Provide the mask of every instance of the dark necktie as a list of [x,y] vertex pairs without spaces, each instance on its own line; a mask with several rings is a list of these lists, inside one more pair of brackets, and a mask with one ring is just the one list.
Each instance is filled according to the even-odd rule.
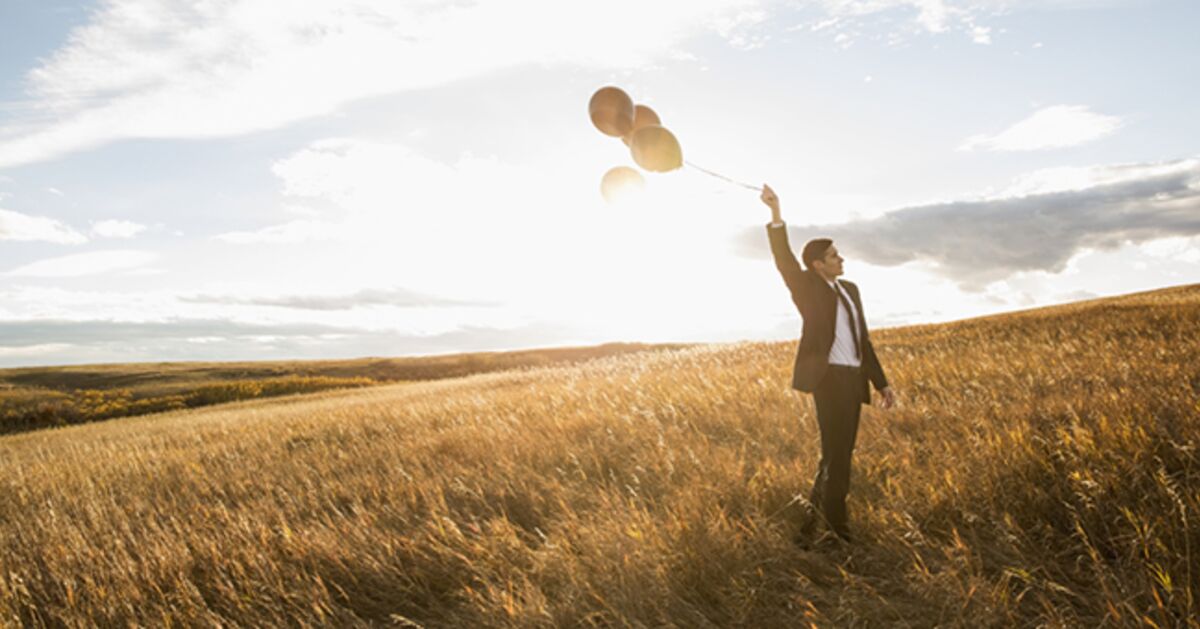
[[846,308],[849,320],[857,358],[861,360],[862,356],[859,339],[859,331],[855,316],[855,311],[852,307],[848,299],[839,285],[835,283],[835,290],[844,307]]

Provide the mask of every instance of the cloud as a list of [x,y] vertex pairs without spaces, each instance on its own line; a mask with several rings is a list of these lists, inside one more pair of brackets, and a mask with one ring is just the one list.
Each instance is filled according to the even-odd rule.
[[[914,21],[927,31],[937,33],[947,30],[950,17],[965,12],[969,9],[954,6],[943,0],[818,0],[814,3],[823,9],[826,14],[843,21],[853,18],[860,18],[896,10],[915,11]],[[820,22],[821,28],[834,25],[826,19]]]
[[17,268],[3,274],[12,277],[27,277],[56,278],[88,276],[135,269],[156,260],[158,256],[151,252],[127,250],[111,250],[76,254],[41,260]]
[[1077,191],[1104,185],[1133,182],[1161,176],[1171,176],[1190,169],[1195,160],[1181,160],[1153,163],[1137,163],[1075,167],[1058,167],[1043,169],[1015,177],[1005,188],[996,193],[984,195],[988,198],[1017,197],[1065,191]]
[[[308,216],[256,229],[219,234],[216,239],[232,244],[358,243],[373,251],[386,246],[397,264],[424,264],[423,274],[429,276],[464,268],[461,263],[468,252],[474,260],[493,260],[498,264],[538,255],[536,249],[545,249],[547,238],[539,227],[549,224],[567,225],[582,219],[563,217],[561,189],[547,185],[547,175],[543,169],[507,164],[494,157],[478,157],[466,152],[448,163],[433,159],[402,144],[350,139],[320,140],[275,163],[272,169],[293,206],[292,213],[303,213]],[[520,214],[503,209],[520,206]],[[559,185],[569,190],[573,182]]]
[[990,33],[991,31],[990,27],[974,26],[971,29],[972,42],[985,45],[991,44],[991,37]]
[[135,222],[124,220],[109,219],[96,222],[92,224],[92,232],[95,236],[110,238],[132,238],[148,228],[146,226]]
[[750,50],[763,47],[768,38],[756,31],[756,27],[763,23],[767,18],[767,13],[762,10],[751,10],[719,16],[712,20],[711,24],[715,31],[735,48],[743,50]]
[[6,240],[21,241],[38,241],[62,244],[79,244],[87,241],[87,237],[59,221],[45,217],[33,216],[10,210],[0,209],[0,241]]
[[160,321],[137,321],[36,319],[0,321],[0,337],[8,339],[22,339],[23,343],[31,345],[58,343],[77,345],[92,343],[119,343],[137,339],[151,341],[209,337],[230,339],[254,336],[308,336],[317,337],[333,333],[346,333],[348,329],[316,324],[292,323],[255,324],[215,319],[176,319]]
[[[438,231],[445,234],[451,225],[437,219],[463,215],[462,208],[477,200],[483,208],[505,191],[511,191],[515,173],[495,160],[478,159],[466,154],[456,163],[448,164],[431,159],[402,144],[338,138],[317,141],[274,164],[271,171],[280,179],[282,193],[293,201],[292,212],[307,216],[257,229],[223,233],[214,238],[230,244],[290,244],[327,241],[346,242],[401,238],[398,234],[417,234],[422,242],[430,239],[421,233],[431,231],[430,221],[438,223]],[[306,207],[307,202],[319,206],[319,210]],[[450,190],[460,191],[451,196],[446,193]]]
[[[1047,10],[1084,8],[1108,5],[1122,0],[802,0],[798,5],[817,8],[822,14],[814,20],[796,27],[813,31],[829,31],[841,47],[847,48],[864,35],[863,23],[874,20],[886,30],[886,41],[894,43],[911,34],[939,34],[952,33],[966,35],[974,44],[991,44],[991,28],[980,23],[990,18],[1026,9]],[[896,20],[897,15],[908,18]]]
[[97,362],[125,362],[149,360],[254,360],[389,356],[454,353],[469,351],[497,351],[594,342],[580,336],[574,329],[555,323],[535,322],[513,327],[466,326],[439,334],[423,335],[392,331],[369,331],[361,329],[311,324],[277,324],[263,325],[221,320],[180,319],[158,322],[33,320],[0,321],[0,339],[21,339],[21,345],[0,346],[0,365],[11,366]]
[[1142,252],[1149,256],[1165,260],[1194,264],[1200,263],[1200,237],[1194,237],[1190,238],[1179,236],[1152,241],[1142,247]]
[[637,0],[612,0],[602,3],[567,3],[554,0],[495,0],[467,3],[450,1],[396,2],[392,0],[317,0],[289,4],[285,11],[274,0],[235,0],[195,4],[170,0],[103,0],[86,24],[71,31],[64,46],[27,74],[27,100],[4,107],[23,113],[0,130],[0,168],[47,159],[126,138],[197,138],[229,136],[280,127],[299,120],[330,113],[353,100],[408,90],[423,89],[524,65],[572,65],[601,69],[638,68],[676,53],[679,45],[692,36],[716,28],[736,45],[753,46],[757,40],[747,32],[763,19],[756,11],[762,0],[695,0],[685,3],[644,3]]
[[980,150],[1001,151],[1027,151],[1060,148],[1078,145],[1109,135],[1118,129],[1122,123],[1121,118],[1092,112],[1085,106],[1058,105],[1041,109],[1025,119],[994,135],[977,135],[969,137],[958,149],[962,151]]
[[[1052,181],[1043,192],[1022,183],[1028,194],[926,205],[899,209],[876,218],[835,225],[788,227],[797,248],[809,237],[824,236],[834,239],[847,257],[880,266],[894,266],[914,262],[930,264],[935,272],[951,279],[967,290],[980,291],[988,284],[1023,271],[1062,272],[1072,257],[1084,249],[1113,249],[1125,243],[1141,243],[1164,238],[1200,235],[1200,158],[1161,163],[1121,165],[1088,169],[1092,176],[1083,188],[1066,188]],[[764,236],[757,230],[739,237],[740,250],[762,256]]]
[[294,309],[323,311],[346,310],[368,306],[389,306],[406,308],[467,306],[472,307],[496,305],[490,302],[471,300],[459,300],[437,297],[401,288],[389,289],[363,289],[353,293],[338,295],[295,295],[248,297],[201,295],[180,297],[181,301],[193,303],[214,303],[219,304],[269,306]]
[[322,220],[302,219],[276,225],[269,226],[256,230],[228,232],[214,236],[217,240],[236,245],[263,244],[291,244],[327,240],[340,240],[343,229],[339,223]]
[[59,343],[49,343],[47,344],[26,345],[18,346],[0,346],[0,360],[9,359],[23,359],[32,357],[56,354],[64,352],[72,348],[71,344]]

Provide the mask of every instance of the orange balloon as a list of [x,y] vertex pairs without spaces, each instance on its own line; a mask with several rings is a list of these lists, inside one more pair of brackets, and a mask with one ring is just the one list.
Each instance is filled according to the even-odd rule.
[[633,158],[640,167],[652,172],[666,172],[680,168],[683,164],[682,151],[677,139],[669,130],[659,125],[649,125],[635,131],[632,136],[631,147]]
[[589,102],[589,115],[594,125],[604,134],[615,137],[621,137],[628,133],[633,128],[634,120],[634,105],[632,99],[622,90],[616,87],[608,86],[600,89],[594,93]]
[[652,109],[647,106],[638,103],[635,107],[634,120],[632,128],[630,132],[622,136],[622,141],[628,146],[631,144],[632,134],[642,127],[653,125],[662,125],[660,118]]
[[625,166],[617,166],[606,172],[601,181],[601,191],[604,198],[608,203],[613,203],[632,192],[644,187],[644,178],[639,172],[632,168]]

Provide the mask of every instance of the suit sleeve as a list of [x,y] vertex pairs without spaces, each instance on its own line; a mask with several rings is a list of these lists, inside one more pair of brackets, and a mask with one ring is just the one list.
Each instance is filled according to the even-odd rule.
[[866,374],[876,389],[881,390],[889,386],[881,365],[877,357],[873,347],[873,343],[868,339],[865,349],[864,356],[864,366]]
[[888,387],[888,382],[881,365],[874,350],[873,344],[870,339],[870,335],[865,322],[865,311],[862,304],[861,294],[856,284],[844,281],[843,285],[847,287],[862,319],[863,336],[866,340],[863,355],[863,369],[868,378],[878,391]]
[[[877,357],[866,326],[865,317],[862,313],[864,336],[866,340],[863,356],[863,366],[867,376],[877,390],[881,390],[887,387],[888,383],[881,364]],[[860,310],[863,314],[861,295],[856,285],[855,288],[855,294]]]
[[775,264],[791,293],[793,300],[802,313],[804,312],[803,285],[803,270],[792,252],[788,239],[786,225],[782,224],[768,224],[767,229],[770,245]]

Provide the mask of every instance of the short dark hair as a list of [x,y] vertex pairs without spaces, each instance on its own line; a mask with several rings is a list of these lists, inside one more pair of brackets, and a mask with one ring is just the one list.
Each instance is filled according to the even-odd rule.
[[806,268],[811,270],[814,261],[822,259],[828,249],[832,244],[832,240],[828,238],[818,238],[808,241],[804,247],[802,254],[802,259]]

